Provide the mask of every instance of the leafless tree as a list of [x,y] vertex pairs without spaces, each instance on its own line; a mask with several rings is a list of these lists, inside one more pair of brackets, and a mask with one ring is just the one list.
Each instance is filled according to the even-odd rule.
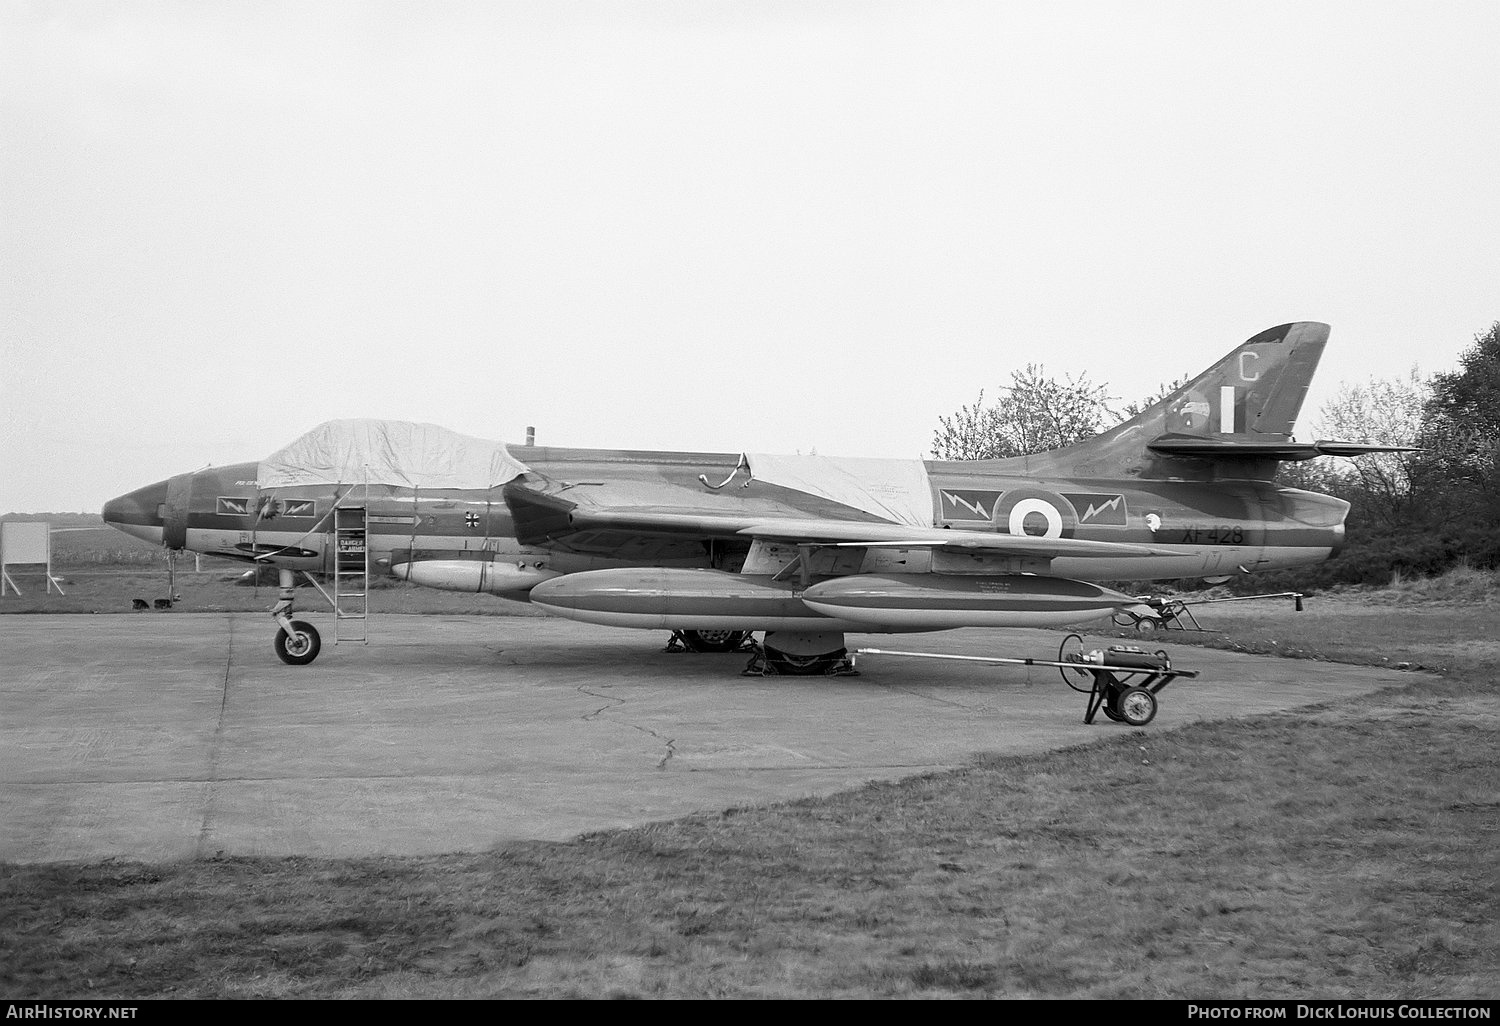
[[1024,370],[1013,371],[1011,384],[1003,390],[1004,394],[991,405],[985,405],[983,391],[974,404],[962,407],[952,417],[939,416],[940,428],[935,431],[932,452],[937,458],[955,460],[997,458],[1031,454],[1070,445],[1099,433],[1112,415],[1105,386],[1090,382],[1086,374],[1060,382],[1045,375],[1042,365],[1028,364]]

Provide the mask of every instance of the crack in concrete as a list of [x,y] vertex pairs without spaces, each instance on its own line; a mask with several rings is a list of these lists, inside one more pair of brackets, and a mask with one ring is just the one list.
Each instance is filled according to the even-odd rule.
[[[624,699],[591,691],[587,686],[579,685],[577,690],[586,695],[599,699],[605,699],[609,702],[580,718],[585,721],[595,720],[612,708],[617,708],[626,704]],[[665,753],[656,765],[656,770],[665,770],[675,753],[675,739],[664,738],[655,731],[637,724],[627,724],[632,728],[665,743]]]
[[234,618],[230,615],[226,619],[228,626],[226,645],[226,660],[222,683],[221,702],[218,719],[213,737],[204,796],[203,815],[196,845],[196,856],[202,858],[212,829],[213,821],[213,802],[216,783],[219,779],[218,768],[223,739],[229,687],[233,662]]
[[576,689],[585,695],[598,699],[606,700],[608,704],[599,707],[592,712],[581,717],[582,721],[590,721],[596,719],[613,706],[617,707],[625,704],[625,700],[611,695],[600,694],[589,690],[587,686],[580,686]]
[[657,764],[656,769],[662,771],[667,768],[667,764],[673,757],[675,753],[675,738],[664,738],[657,732],[649,728],[638,725],[632,724],[633,728],[663,742],[665,746],[665,753]]

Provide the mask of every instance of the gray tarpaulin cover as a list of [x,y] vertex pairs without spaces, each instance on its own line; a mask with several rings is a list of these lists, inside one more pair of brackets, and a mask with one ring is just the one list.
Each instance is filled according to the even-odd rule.
[[269,488],[316,484],[376,484],[425,489],[449,488],[486,489],[504,484],[527,471],[528,467],[511,457],[504,443],[465,436],[432,424],[370,419],[327,421],[261,461],[258,473],[259,487]]
[[925,463],[920,460],[911,460],[810,456],[782,456],[763,454],[746,454],[745,458],[754,479],[823,497],[867,512],[886,520],[915,527],[930,528],[934,526],[933,499]]

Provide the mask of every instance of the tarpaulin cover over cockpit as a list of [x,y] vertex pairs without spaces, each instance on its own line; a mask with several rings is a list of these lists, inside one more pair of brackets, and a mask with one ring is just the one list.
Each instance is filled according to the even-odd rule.
[[486,489],[502,485],[525,473],[528,468],[510,455],[504,443],[471,437],[431,424],[372,419],[350,419],[325,422],[261,461],[257,475],[260,488],[321,484],[377,484],[420,489]]
[[754,479],[822,497],[872,514],[885,520],[915,527],[930,528],[934,526],[934,512],[931,487],[925,463],[920,460],[745,454],[745,460]]

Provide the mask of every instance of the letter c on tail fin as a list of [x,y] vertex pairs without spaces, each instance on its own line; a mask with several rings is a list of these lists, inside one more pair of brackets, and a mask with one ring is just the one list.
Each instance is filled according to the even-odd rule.
[[1329,335],[1328,325],[1317,322],[1294,322],[1256,334],[1185,387],[1185,394],[1170,406],[1161,426],[1166,433],[1204,436],[1249,434],[1289,439],[1303,401]]

